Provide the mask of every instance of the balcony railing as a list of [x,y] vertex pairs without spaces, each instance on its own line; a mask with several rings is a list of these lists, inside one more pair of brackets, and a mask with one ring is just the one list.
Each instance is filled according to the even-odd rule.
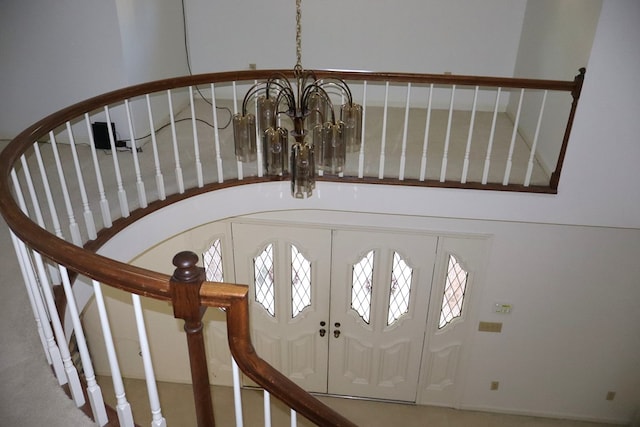
[[[11,142],[0,158],[0,209],[10,228],[14,246],[34,312],[45,353],[61,385],[68,383],[73,399],[80,408],[89,400],[92,415],[100,426],[109,422],[84,335],[80,313],[87,298],[79,296],[74,281],[79,275],[88,277],[99,309],[117,400],[116,411],[121,426],[134,425],[109,330],[108,314],[102,299],[102,284],[132,293],[154,424],[163,425],[139,298],[143,296],[172,302],[175,316],[184,320],[188,341],[198,425],[214,425],[200,317],[207,306],[226,309],[230,350],[241,371],[286,404],[319,425],[354,425],[315,399],[257,356],[250,343],[247,286],[204,281],[193,254],[181,253],[173,260],[176,267],[173,277],[140,268],[96,254],[101,247],[129,225],[151,213],[193,196],[233,186],[288,179],[265,175],[260,152],[255,162],[241,163],[234,156],[230,117],[238,111],[238,100],[255,81],[268,78],[274,71],[248,71],[210,74],[164,80],[122,89],[70,106],[32,125]],[[349,83],[356,102],[363,105],[362,149],[348,154],[343,174],[318,176],[318,181],[552,193],[556,192],[584,75],[583,69],[574,81],[558,81],[466,76],[317,71],[317,78],[339,77]],[[83,376],[77,373],[67,341],[74,334],[83,366]],[[61,309],[55,290],[65,294],[66,306]],[[58,311],[69,315],[72,325],[65,324]],[[292,71],[278,71],[290,77]]]

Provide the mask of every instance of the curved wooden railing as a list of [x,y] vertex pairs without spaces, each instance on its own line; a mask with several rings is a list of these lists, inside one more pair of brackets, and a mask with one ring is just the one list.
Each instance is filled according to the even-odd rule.
[[[149,107],[149,127],[156,149],[155,130],[162,123],[151,120],[151,105],[147,95],[166,92],[171,104],[173,90],[188,88],[189,104],[194,113],[194,87],[205,98],[198,86],[203,86],[212,100],[216,99],[214,84],[220,85],[236,99],[236,82],[247,84],[269,77],[275,71],[262,70],[210,74],[169,79],[120,89],[70,106],[32,125],[12,141],[0,156],[0,210],[14,236],[17,252],[24,255],[24,248],[57,264],[61,269],[134,294],[172,302],[176,317],[184,319],[189,342],[199,425],[213,425],[213,415],[202,379],[207,377],[203,345],[198,343],[202,327],[200,320],[204,307],[218,307],[226,309],[229,343],[233,356],[246,375],[318,425],[354,425],[318,401],[258,357],[250,343],[247,287],[233,284],[205,282],[191,254],[180,254],[174,261],[178,267],[173,277],[130,265],[96,254],[102,246],[129,225],[151,213],[190,197],[219,189],[288,178],[263,176],[259,167],[243,171],[240,164],[237,172],[223,166],[220,153],[225,149],[216,145],[217,177],[205,182],[201,175],[188,182],[186,187],[165,191],[158,161],[155,170],[138,172],[138,159],[134,160],[137,177],[128,182],[118,182],[118,194],[104,195],[102,187],[87,198],[80,169],[76,160],[77,182],[65,183],[64,177],[73,176],[59,162],[56,138],[68,139],[75,158],[74,134],[93,118],[125,105],[129,115],[129,101],[137,100]],[[425,111],[429,117],[434,88],[451,89],[449,104],[449,127],[451,122],[456,86],[476,91],[470,116],[475,117],[476,99],[479,88],[499,89],[494,108],[497,113],[500,90],[512,88],[520,92],[520,106],[524,90],[553,91],[571,96],[571,101],[555,167],[545,185],[509,181],[508,176],[501,183],[484,180],[451,180],[446,175],[446,160],[439,178],[430,178],[425,172],[427,145],[425,136],[422,171],[409,178],[403,172],[385,176],[381,159],[379,173],[369,173],[361,166],[341,176],[320,176],[318,180],[367,184],[401,185],[556,193],[584,74],[582,69],[574,81],[558,81],[464,76],[385,73],[316,71],[317,78],[339,77],[354,85],[363,84],[365,98],[368,84],[386,88],[383,105],[386,124],[389,86],[399,85],[407,95],[396,104],[404,105],[405,127],[402,157],[405,153],[407,118],[415,103],[409,97],[411,83],[429,93],[429,104]],[[39,140],[51,143],[56,165],[42,165]],[[58,183],[65,200],[51,200],[48,177],[57,173],[60,178]],[[94,213],[110,203],[120,205],[120,216],[112,220],[117,210],[102,209],[102,225],[95,233],[89,223],[99,223],[100,216]],[[42,180],[34,185],[29,172],[37,157]],[[59,225],[57,212],[66,212],[69,219],[69,225]],[[77,193],[67,188],[74,185],[78,187],[82,200],[67,200]],[[135,131],[128,139],[133,153],[137,151]],[[49,210],[38,211],[38,200],[47,200]],[[469,156],[473,125],[470,125],[465,163]],[[84,216],[86,231],[81,230],[75,218]],[[111,153],[116,156],[114,135],[110,135]],[[158,187],[155,192],[148,189],[155,176]],[[139,196],[127,200],[126,190]],[[290,78],[292,70],[277,70]],[[518,131],[517,117],[513,132],[514,139]],[[176,175],[181,168],[176,154]],[[195,118],[191,118],[196,144]],[[174,131],[173,142],[177,154],[178,146]],[[174,115],[169,117],[171,126],[175,129]],[[214,122],[218,115],[214,103],[213,110]],[[94,150],[94,168],[99,169]],[[220,145],[216,127],[215,143]],[[532,149],[528,162],[536,155]],[[196,147],[196,162],[201,160]],[[129,130],[134,130],[129,116]],[[138,205],[129,210],[128,203]],[[383,141],[381,155],[385,155]]]

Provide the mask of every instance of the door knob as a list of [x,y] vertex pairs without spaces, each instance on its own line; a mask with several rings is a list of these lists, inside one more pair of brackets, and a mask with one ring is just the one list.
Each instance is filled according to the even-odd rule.
[[320,329],[319,331],[320,337],[324,337],[326,333],[326,330],[324,329]]
[[337,338],[340,336],[340,330],[334,330],[334,337]]

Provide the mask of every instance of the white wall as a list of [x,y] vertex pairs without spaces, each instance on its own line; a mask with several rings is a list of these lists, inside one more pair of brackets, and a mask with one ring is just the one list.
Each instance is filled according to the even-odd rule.
[[[62,0],[53,2],[40,0],[2,0],[0,19],[0,98],[4,100],[0,108],[0,139],[10,139],[38,120],[62,108],[90,97],[133,84],[187,74],[186,55],[184,45],[182,11],[180,2],[167,0],[159,1],[148,0],[132,2],[120,0],[103,1],[93,0]],[[122,112],[114,112],[112,119],[116,124],[120,138],[127,138],[129,134],[125,117]],[[146,132],[146,114],[135,115],[143,118],[137,131]]]
[[[587,65],[603,0],[539,0],[527,2],[514,75],[515,77],[560,80],[571,80],[578,74],[578,70]],[[546,100],[542,126],[537,144],[536,151],[546,170],[553,172],[561,145],[572,100],[571,96],[565,93],[550,93]],[[533,142],[540,108],[542,101],[542,92],[529,92],[525,95],[519,124],[519,131],[527,141]],[[511,97],[508,111],[515,117],[518,97]]]
[[[401,3],[380,1],[351,0],[302,1],[302,63],[307,68],[352,69],[382,71],[401,71],[431,73],[444,73],[512,76],[515,62],[526,1],[484,0],[480,2],[435,0],[408,0]],[[187,0],[189,39],[193,60],[194,73],[246,69],[249,63],[256,63],[258,68],[292,68],[296,62],[295,37],[295,2],[291,0],[278,0],[266,2],[258,0],[215,2],[204,0]]]
[[0,5],[0,97],[3,101],[0,106],[0,139],[13,137],[36,121],[68,105],[125,85],[126,81],[123,68],[117,16],[114,2],[95,0],[58,0],[54,2],[43,0],[1,0]]
[[120,28],[120,34],[122,42],[122,57],[128,85],[188,74],[187,60],[184,42],[184,34],[182,8],[180,2],[171,0],[138,0],[134,2],[126,0],[115,0]]

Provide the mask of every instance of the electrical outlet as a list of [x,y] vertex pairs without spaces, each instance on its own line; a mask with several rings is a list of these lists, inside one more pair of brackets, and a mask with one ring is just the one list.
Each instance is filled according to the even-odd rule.
[[499,389],[499,381],[492,381],[490,385],[490,390],[494,391]]
[[257,68],[256,63],[249,63],[249,69],[252,70],[256,70]]

